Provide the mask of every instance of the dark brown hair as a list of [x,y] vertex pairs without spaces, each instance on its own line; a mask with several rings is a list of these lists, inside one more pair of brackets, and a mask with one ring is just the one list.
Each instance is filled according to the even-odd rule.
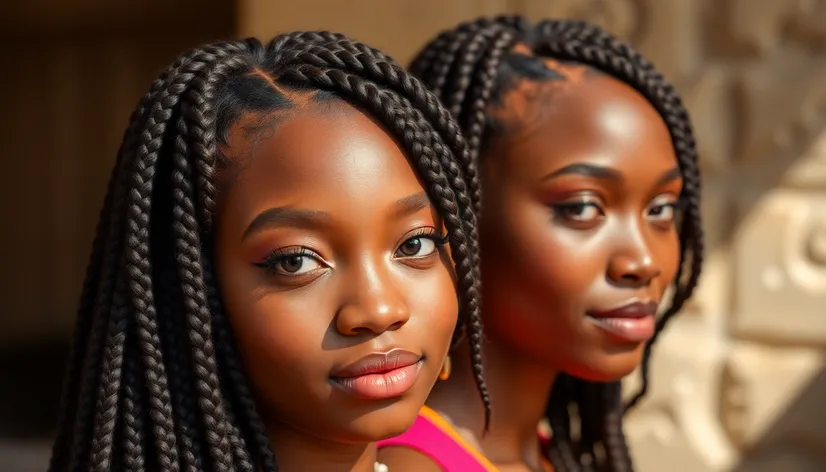
[[[458,120],[469,145],[472,160],[466,174],[473,179],[468,187],[473,191],[474,209],[480,210],[481,198],[475,165],[491,140],[506,129],[494,120],[492,110],[519,79],[537,81],[558,80],[560,75],[549,69],[541,57],[587,65],[626,83],[636,89],[656,108],[668,127],[684,181],[682,216],[679,231],[681,262],[675,281],[673,298],[669,307],[657,323],[656,334],[645,347],[642,366],[643,388],[626,407],[631,408],[646,393],[651,351],[655,341],[668,322],[692,294],[700,274],[703,252],[703,236],[700,218],[700,178],[695,143],[688,114],[675,90],[640,53],[594,25],[574,20],[546,20],[533,25],[520,16],[502,16],[465,23],[443,33],[426,45],[413,61],[409,69],[432,90]],[[605,384],[588,382],[561,374],[553,386],[546,413],[553,430],[552,444],[547,453],[557,472],[605,470],[615,472],[633,471],[632,463],[623,434],[620,382]],[[580,435],[574,442],[569,411],[571,405],[578,410]],[[525,44],[534,55],[515,53],[513,47],[518,44]],[[474,352],[480,350],[471,343]]]
[[[446,225],[456,269],[463,321],[474,339],[480,339],[476,222],[464,172],[470,154],[457,126],[433,94],[396,63],[378,51],[333,32],[304,32],[281,35],[265,46],[255,39],[212,44],[186,52],[157,78],[132,115],[114,167],[100,219],[83,290],[50,471],[241,471],[278,470],[268,439],[243,370],[230,325],[222,307],[211,263],[211,229],[217,190],[215,176],[238,163],[218,153],[230,129],[243,113],[269,113],[297,107],[282,90],[312,92],[312,100],[343,99],[376,118],[402,145]],[[480,364],[473,365],[486,406],[488,401]]]

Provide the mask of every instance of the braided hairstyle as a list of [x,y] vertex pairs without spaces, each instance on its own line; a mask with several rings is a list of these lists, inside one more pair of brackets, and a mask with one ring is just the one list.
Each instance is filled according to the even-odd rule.
[[[295,106],[282,90],[309,92],[313,101],[337,96],[375,116],[402,145],[446,224],[455,265],[463,320],[475,339],[480,338],[477,224],[471,204],[471,180],[462,169],[469,167],[469,152],[456,124],[432,93],[390,58],[342,35],[328,32],[302,32],[280,35],[266,46],[254,39],[210,44],[187,52],[160,74],[133,113],[117,157],[100,218],[80,302],[57,434],[49,468],[51,472],[167,470],[171,471],[277,471],[276,463],[216,287],[211,254],[211,229],[218,185],[216,177],[236,164],[220,152],[230,128],[244,112],[271,112]],[[474,363],[475,376],[487,408],[488,399],[480,364]]]
[[[648,60],[629,46],[597,27],[580,20],[548,20],[532,25],[523,17],[507,15],[468,22],[442,33],[427,45],[412,61],[410,71],[434,91],[460,123],[470,148],[472,168],[485,152],[490,142],[503,128],[494,120],[492,110],[518,79],[537,81],[548,80],[559,76],[529,56],[514,53],[514,46],[524,45],[536,56],[587,65],[632,86],[656,108],[668,127],[684,181],[682,199],[686,202],[679,227],[681,254],[671,304],[657,322],[655,336],[645,345],[642,366],[642,389],[623,408],[620,382],[605,384],[589,382],[561,374],[554,385],[547,407],[547,416],[554,434],[547,455],[558,472],[603,470],[617,472],[632,471],[633,467],[622,431],[622,415],[643,397],[647,389],[652,346],[669,321],[694,291],[700,272],[703,250],[703,235],[700,222],[700,179],[696,149],[689,116],[678,94]],[[580,422],[578,437],[574,446],[569,408],[577,410]],[[481,202],[478,181],[473,181],[469,187],[474,190],[474,209],[479,211]],[[477,178],[476,168],[465,171],[472,180]]]

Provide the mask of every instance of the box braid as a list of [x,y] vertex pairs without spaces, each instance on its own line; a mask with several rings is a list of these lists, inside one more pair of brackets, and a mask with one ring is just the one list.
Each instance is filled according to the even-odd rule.
[[[512,51],[518,43],[527,46],[536,56],[580,63],[599,70],[634,87],[657,109],[669,129],[684,181],[682,199],[685,204],[679,231],[681,260],[670,305],[658,320],[655,335],[645,346],[641,369],[643,384],[641,390],[623,407],[619,382],[605,384],[588,382],[562,374],[556,381],[548,402],[547,416],[554,433],[547,455],[558,472],[579,471],[634,471],[622,429],[622,415],[643,397],[648,387],[649,365],[652,347],[666,325],[693,293],[700,273],[703,253],[703,236],[700,219],[700,179],[696,149],[690,119],[679,95],[646,58],[632,48],[596,26],[580,20],[546,20],[532,26],[523,16],[507,15],[468,22],[440,34],[415,57],[410,66],[411,73],[422,79],[458,120],[467,140],[473,167],[502,128],[493,118],[491,112],[517,79],[546,80],[555,75],[537,60],[532,63]],[[577,408],[580,422],[580,435],[575,445],[571,434],[570,405]],[[478,193],[472,205],[478,210],[481,204]],[[477,175],[475,168],[469,175]]]
[[[254,39],[211,44],[187,52],[159,75],[132,115],[115,162],[96,233],[80,303],[64,389],[60,419],[49,468],[51,472],[164,470],[169,471],[277,471],[277,466],[218,291],[211,259],[211,228],[218,190],[216,176],[238,164],[218,151],[230,129],[243,113],[276,113],[297,106],[281,90],[313,94],[313,101],[336,95],[377,118],[403,146],[446,224],[456,271],[463,319],[473,339],[480,339],[477,226],[467,169],[470,165],[469,151],[455,122],[429,91],[386,55],[333,32],[299,32],[279,36],[266,46]],[[480,364],[474,361],[474,372],[488,411],[490,406]]]

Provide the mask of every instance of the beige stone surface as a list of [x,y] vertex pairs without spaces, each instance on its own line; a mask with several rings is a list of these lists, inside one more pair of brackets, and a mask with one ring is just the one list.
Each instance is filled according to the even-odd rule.
[[[809,413],[802,408],[802,403],[808,403],[809,408],[818,408],[813,391],[821,392],[820,399],[826,398],[826,386],[816,384],[824,378],[823,367],[826,354],[823,350],[801,347],[778,349],[754,342],[735,342],[726,362],[721,381],[721,422],[733,444],[744,449],[779,445],[798,436],[806,436],[806,442],[817,449],[826,450],[826,421],[805,421]],[[815,418],[818,414],[816,409],[810,412]],[[795,422],[788,421],[793,416],[798,417]]]
[[771,190],[756,188],[742,199],[749,202],[755,194],[759,195],[757,204],[749,206],[734,237],[736,275],[732,324],[733,332],[742,337],[755,337],[769,341],[792,343],[826,343],[826,323],[824,319],[824,300],[826,296],[826,195],[812,192],[801,192],[789,190]]

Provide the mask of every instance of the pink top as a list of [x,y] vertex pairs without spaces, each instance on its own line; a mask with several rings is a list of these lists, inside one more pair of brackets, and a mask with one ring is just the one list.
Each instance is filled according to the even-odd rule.
[[[404,447],[416,450],[428,457],[441,467],[444,472],[499,472],[498,468],[492,463],[479,451],[465,440],[449,423],[436,412],[425,405],[421,410],[414,424],[405,433],[393,438],[378,442],[377,448],[390,447]],[[540,431],[539,438],[543,445],[547,446],[550,437]],[[550,464],[545,463],[546,467],[551,470]]]
[[413,449],[428,457],[441,467],[444,472],[498,472],[497,468],[477,450],[460,436],[456,430],[435,411],[425,406],[421,410],[413,426],[397,437],[378,442],[378,448],[389,447],[404,447]]

